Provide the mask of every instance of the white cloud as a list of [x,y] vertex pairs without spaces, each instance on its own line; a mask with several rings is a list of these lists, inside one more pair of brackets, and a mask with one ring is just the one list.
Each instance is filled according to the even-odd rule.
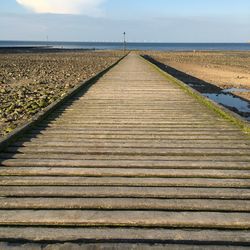
[[102,15],[102,10],[100,9],[100,5],[106,0],[16,0],[19,4],[37,13],[44,13],[65,14],[83,14],[91,16],[98,16]]

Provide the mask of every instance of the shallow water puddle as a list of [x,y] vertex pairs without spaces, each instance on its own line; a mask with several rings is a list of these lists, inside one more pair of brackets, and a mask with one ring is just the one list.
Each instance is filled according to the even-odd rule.
[[225,93],[238,92],[245,92],[246,93],[250,92],[250,89],[238,88],[228,88],[230,89],[225,89],[221,92]]
[[222,92],[220,93],[204,93],[203,95],[224,106],[233,110],[237,109],[246,119],[250,121],[250,102],[245,101],[242,99],[229,93]]

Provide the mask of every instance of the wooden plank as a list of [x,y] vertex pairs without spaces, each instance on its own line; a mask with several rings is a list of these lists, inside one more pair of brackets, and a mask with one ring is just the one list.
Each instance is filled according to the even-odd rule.
[[77,147],[79,148],[71,147],[59,147],[61,146],[56,147],[44,146],[43,145],[35,147],[14,147],[12,146],[7,149],[6,148],[6,152],[17,153],[15,152],[24,153],[51,153],[49,152],[56,153],[60,153],[65,154],[63,153],[88,154],[109,154],[113,155],[117,154],[122,155],[157,155],[161,156],[168,155],[216,155],[245,155],[249,156],[250,150],[248,149],[233,149],[221,148],[223,149],[217,148],[191,148],[193,149],[187,148],[173,148],[169,147],[163,148],[158,149],[154,148],[149,149],[145,148],[120,148],[116,147],[112,148],[91,148]]
[[84,147],[88,148],[95,147],[95,148],[102,147],[113,148],[119,146],[119,148],[151,148],[151,149],[168,147],[175,148],[191,148],[189,149],[198,148],[211,148],[230,149],[234,149],[238,148],[246,149],[250,150],[250,145],[244,142],[240,143],[227,143],[215,142],[205,143],[198,142],[191,144],[188,142],[177,142],[179,141],[165,143],[159,142],[151,142],[147,144],[140,142],[135,142],[133,143],[124,141],[123,143],[119,142],[114,143],[112,142],[103,142],[99,143],[89,142],[90,143],[82,142],[73,142],[75,141],[67,142],[59,142],[47,141],[43,141],[33,142],[28,142],[20,143],[22,142],[12,144],[12,146],[19,147],[36,147],[42,145],[42,146],[67,147],[78,147],[82,148]]
[[99,198],[103,197],[116,198],[157,198],[180,199],[225,199],[250,200],[250,190],[241,188],[196,188],[174,187],[120,187],[119,184],[116,188],[107,186],[83,187],[77,187],[71,186],[67,187],[63,186],[50,186],[24,187],[20,188],[19,186],[5,186],[1,187],[0,192],[0,197],[75,197],[80,198],[87,197],[92,198],[94,197]]
[[121,145],[125,143],[137,144],[135,143],[147,145],[148,144],[154,144],[159,143],[159,145],[165,145],[165,146],[172,143],[183,143],[183,145],[190,144],[208,144],[206,145],[212,144],[223,145],[232,144],[239,145],[237,144],[249,146],[249,141],[240,139],[231,139],[233,138],[221,139],[214,138],[208,139],[183,139],[179,138],[171,139],[157,139],[159,140],[142,139],[138,140],[133,138],[124,140],[122,139],[111,139],[107,138],[101,139],[96,138],[94,139],[88,139],[73,137],[75,138],[66,137],[54,136],[49,138],[45,136],[45,137],[42,136],[38,134],[39,135],[33,136],[35,137],[29,136],[25,136],[20,139],[17,143],[18,143],[22,144],[27,142],[38,143],[48,142],[48,141],[52,143],[55,142],[66,142],[71,143],[69,142],[78,143],[80,142],[85,143],[94,143],[103,144],[108,143],[119,144]]
[[[114,120],[125,119],[138,119],[138,114],[134,113],[128,113],[124,112],[120,113],[112,113],[112,110],[111,112],[107,112],[107,114],[103,113],[97,113],[99,112],[88,114],[86,113],[81,115],[75,114],[74,113],[64,114],[63,118],[61,117],[55,117],[55,119],[51,119],[51,120],[56,121],[65,121],[68,119],[83,121],[90,120],[96,120],[103,119],[104,121],[110,119]],[[147,112],[143,118],[141,116],[140,120],[145,120],[143,119],[149,120],[153,118],[160,120],[165,119],[168,114],[168,118],[171,118],[176,119],[176,115],[172,113],[163,112],[159,113],[149,113]],[[204,121],[209,118],[211,118],[211,116],[185,115],[187,116],[183,115],[183,119],[187,120],[196,119],[199,121]],[[235,128],[234,132],[237,131]]]
[[17,250],[43,250],[66,249],[83,250],[81,249],[90,250],[103,248],[108,249],[131,250],[129,249],[142,250],[181,250],[179,249],[188,250],[217,250],[218,248],[222,250],[245,250],[245,247],[235,246],[207,245],[199,246],[201,245],[193,245],[193,246],[181,244],[161,244],[153,245],[149,243],[148,244],[144,243],[137,244],[133,243],[118,243],[114,244],[110,243],[95,243],[94,244],[92,240],[92,244],[84,243],[63,243],[45,244],[47,245],[37,243],[37,244],[32,243],[20,244],[20,245],[13,243],[0,243],[0,249]]
[[123,198],[105,198],[107,199],[99,198],[2,198],[0,201],[0,209],[47,209],[51,210],[55,209],[78,210],[76,209],[111,210],[140,210],[183,211],[210,211],[233,212],[250,212],[250,200],[213,200],[203,199],[205,200],[197,199],[139,199]]
[[[133,122],[131,121],[122,120],[118,122],[114,122],[111,120],[109,121],[97,120],[95,121],[84,121],[80,122],[76,121],[71,121],[72,126],[73,125],[84,126],[92,126],[90,127],[99,126],[124,126],[140,126],[138,127],[145,126],[152,126],[163,127],[170,126],[170,125],[174,127],[180,125],[184,126],[189,125],[199,125],[201,126],[206,125],[204,126],[210,125],[212,126],[223,125],[224,123],[221,124],[205,122],[195,122],[194,120],[190,120],[189,122],[178,121],[172,122],[154,122],[136,121],[134,120]],[[63,122],[55,122],[51,121],[50,124],[52,125],[54,124],[63,126],[67,124],[69,123],[67,121]],[[44,125],[48,124],[49,121],[45,121]],[[241,137],[244,138],[244,136]]]
[[[161,163],[165,162],[167,164],[172,162],[174,166],[178,163],[182,165],[181,163],[185,163],[187,168],[190,165],[200,163],[202,167],[211,163],[215,163],[215,167],[218,164],[226,164],[230,166],[233,165],[238,164],[243,166],[247,166],[250,162],[250,156],[214,156],[210,155],[198,156],[195,157],[190,155],[184,156],[186,155],[180,156],[159,156],[151,155],[153,156],[141,155],[133,155],[135,156],[127,155],[120,156],[118,155],[108,155],[88,154],[80,155],[82,154],[77,154],[71,153],[73,154],[65,154],[68,160],[82,160],[97,161],[97,162],[101,160],[102,162],[109,161],[119,162],[120,160],[121,166],[123,161],[126,162],[135,163],[146,162],[144,163],[150,162],[151,165],[154,166],[154,162]],[[37,154],[29,153],[0,153],[0,159],[9,159],[17,157],[23,159],[32,159],[36,157],[37,159],[44,158],[48,157],[48,159],[58,159],[58,158],[62,159],[62,154],[58,153],[41,153]],[[213,166],[208,165],[212,168]]]
[[33,227],[27,227],[23,228],[17,227],[0,227],[0,239],[13,239],[37,242],[51,242],[55,241],[64,242],[86,242],[90,241],[94,242],[99,241],[103,242],[117,241],[128,242],[132,241],[143,242],[160,242],[183,243],[190,244],[192,249],[197,250],[193,248],[195,243],[199,244],[203,243],[204,244],[216,245],[219,243],[220,246],[223,250],[222,245],[227,245],[226,250],[230,245],[234,245],[232,249],[237,249],[237,245],[250,245],[250,232],[247,230],[236,230],[232,231],[216,230],[188,230],[172,229],[174,230],[166,229],[147,229],[125,228],[55,228]]
[[[107,138],[112,139],[134,139],[149,140],[156,139],[167,140],[167,139],[171,140],[175,140],[174,135],[177,140],[202,140],[200,139],[209,140],[238,140],[242,139],[241,134],[233,133],[228,132],[228,133],[221,132],[215,133],[209,131],[191,132],[187,131],[183,131],[178,133],[172,132],[164,133],[166,132],[160,133],[154,133],[145,131],[139,134],[131,133],[127,132],[127,134],[119,132],[116,133],[112,132],[101,132],[97,133],[82,132],[78,130],[72,131],[72,138],[93,139],[103,138],[103,139]],[[64,131],[60,132],[55,130],[55,131],[41,131],[33,132],[28,134],[31,138],[37,135],[41,136],[41,134],[44,138],[53,137],[59,137],[61,136],[67,138],[68,133]]]
[[[111,125],[95,126],[94,128],[105,129],[109,129],[113,130],[118,129],[129,129],[133,128],[139,130],[145,129],[146,130],[151,130],[155,128],[158,131],[165,130],[163,129],[168,130],[173,128],[173,125],[163,126],[164,125],[155,126],[146,124],[138,125],[140,126],[134,125],[123,125],[121,124],[117,126],[113,126],[110,124]],[[176,124],[176,128],[191,129],[193,126],[193,128],[202,129],[208,129],[215,130],[217,129],[221,130],[225,129],[232,130],[236,130],[238,129],[231,124],[225,123],[221,124],[212,125],[208,124],[201,124],[203,125],[197,124],[190,124],[188,125]],[[54,128],[58,127],[61,128],[70,128],[79,127],[84,128],[89,130],[94,129],[90,126],[86,124],[84,125],[65,124],[65,126],[63,126],[59,124],[51,124],[47,119],[33,128],[40,129],[49,128]],[[65,116],[64,115],[63,111],[59,114],[54,114],[55,117]],[[110,113],[111,111],[100,110],[96,110],[96,112]],[[179,113],[175,113],[175,117],[177,115],[182,115],[182,113],[178,114]],[[122,113],[120,112],[124,112],[120,110],[116,112]],[[136,114],[140,115],[144,112],[139,112],[141,113]],[[69,115],[71,112],[71,115],[73,111],[69,111]],[[91,110],[90,108],[90,112],[94,112]],[[161,112],[165,112],[163,111],[158,111]],[[152,111],[155,112],[157,111]],[[52,116],[51,119],[53,118]]]
[[[122,124],[118,126],[106,125],[102,125],[93,127],[88,125],[79,125],[69,124],[61,125],[46,123],[44,125],[44,123],[34,127],[38,130],[46,129],[47,128],[54,128],[52,129],[59,128],[65,128],[63,129],[72,128],[79,128],[84,129],[87,131],[94,131],[92,130],[99,131],[127,131],[132,129],[135,131],[168,131],[174,128],[172,127],[174,126],[151,126],[147,125],[147,126],[142,124],[141,126],[123,125]],[[195,125],[177,125],[174,127],[182,130],[182,129],[187,131],[195,128],[198,131],[208,130],[212,131],[221,130],[221,131],[226,130],[233,130],[231,131],[237,130],[236,128],[229,125],[217,125],[213,126],[207,125],[197,125],[193,124]]]
[[0,177],[0,186],[66,186],[122,186],[129,187],[127,186],[138,187],[191,187],[206,188],[210,187],[215,188],[250,188],[250,181],[241,179],[220,179],[198,178],[142,178],[106,177],[66,177],[49,175],[49,172],[46,176],[24,176],[18,177],[9,175]]
[[[234,156],[230,157],[226,156],[222,157],[193,157],[178,156],[180,157],[160,156],[130,156],[108,155],[91,155],[69,154],[65,155],[53,153],[25,154],[18,153],[16,154],[6,153],[0,155],[1,162],[8,159],[33,159],[33,162],[40,159],[55,160],[59,163],[60,161],[64,160],[65,164],[64,166],[77,167],[85,167],[92,168],[96,167],[107,168],[128,168],[161,169],[200,169],[243,170],[250,170],[250,161],[249,157],[245,156],[238,157]],[[62,167],[64,164],[57,164],[57,167]],[[21,167],[21,165],[16,164],[16,167]],[[28,163],[22,167],[28,167]],[[12,161],[12,166],[14,166],[14,161]],[[21,161],[16,161],[19,163]]]
[[228,213],[206,212],[170,212],[148,211],[120,211],[116,210],[110,211],[88,210],[83,211],[75,210],[66,211],[56,210],[40,210],[36,211],[30,210],[2,210],[0,214],[0,225],[27,226],[61,226],[90,227],[112,226],[129,227],[145,227],[160,228],[164,227],[181,228],[189,228],[220,229],[240,229],[245,230],[250,229],[250,213]]
[[250,171],[238,170],[193,170],[180,169],[182,170],[174,169],[139,169],[135,168],[125,169],[117,167],[117,168],[75,168],[70,167],[66,168],[22,168],[0,168],[0,176],[12,175],[15,176],[74,176],[97,177],[129,177],[152,178],[203,178],[226,179],[246,179],[250,181]]

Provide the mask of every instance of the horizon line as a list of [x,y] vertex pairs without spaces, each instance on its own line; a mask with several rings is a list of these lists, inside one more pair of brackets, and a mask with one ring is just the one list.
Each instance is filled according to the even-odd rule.
[[[3,39],[5,40],[0,40],[0,42],[33,42],[52,43],[115,43],[120,44],[125,43],[122,41],[89,41],[69,40],[65,41],[61,40],[48,40],[50,41],[42,40],[23,40]],[[250,41],[242,42],[243,41],[239,42],[171,42],[153,41],[129,41],[125,42],[128,44],[135,43],[155,44],[249,44],[250,42]]]

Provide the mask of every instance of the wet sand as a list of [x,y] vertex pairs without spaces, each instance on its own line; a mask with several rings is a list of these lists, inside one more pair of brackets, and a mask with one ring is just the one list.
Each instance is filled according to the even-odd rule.
[[0,57],[0,136],[5,135],[28,120],[34,115],[56,100],[63,96],[75,86],[104,69],[119,59],[124,54],[119,51],[70,51],[66,51],[60,52],[51,50],[47,51],[38,50],[35,52],[30,50],[24,51],[27,53],[12,50],[10,54],[8,51],[1,50]]
[[245,92],[245,90],[250,90],[250,52],[201,52],[198,51],[194,52],[144,52],[151,56],[158,61],[161,62],[178,70],[198,78],[209,83],[211,83],[223,89],[227,89],[236,88],[231,90],[234,94],[250,100],[250,92]]

